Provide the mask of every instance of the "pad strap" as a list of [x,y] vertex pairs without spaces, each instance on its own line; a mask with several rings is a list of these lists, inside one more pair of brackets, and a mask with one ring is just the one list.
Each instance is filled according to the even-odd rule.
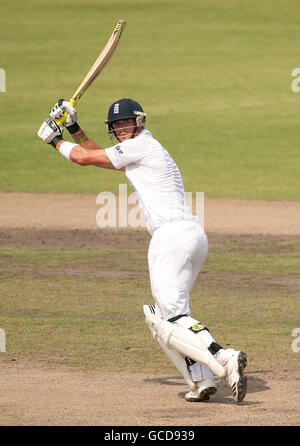
[[170,322],[173,323],[183,317],[187,317],[187,315],[185,314],[181,315],[179,315],[171,318],[167,320]]
[[208,350],[212,353],[210,354],[215,355],[221,348],[222,350],[222,346],[221,346],[215,342],[211,342],[213,343],[208,347]]

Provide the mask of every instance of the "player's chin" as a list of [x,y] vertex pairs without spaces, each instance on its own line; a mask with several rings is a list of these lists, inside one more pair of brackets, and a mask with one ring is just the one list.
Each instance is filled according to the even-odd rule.
[[121,142],[126,141],[124,140],[130,139],[131,136],[128,134],[124,135],[118,135],[118,140]]

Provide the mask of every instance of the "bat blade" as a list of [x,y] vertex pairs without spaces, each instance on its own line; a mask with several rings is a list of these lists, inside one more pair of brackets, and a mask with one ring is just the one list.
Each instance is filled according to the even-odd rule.
[[[119,20],[114,30],[109,39],[96,60],[91,68],[73,95],[69,102],[74,106],[76,105],[81,97],[87,89],[99,75],[105,67],[114,53],[117,47],[124,28],[126,24],[126,20]],[[63,116],[55,121],[60,126],[62,126],[67,117],[68,113],[65,111]]]
[[117,47],[122,33],[125,26],[126,22],[125,20],[120,20],[117,24],[112,34],[98,57],[84,79],[78,88],[73,95],[72,98],[76,103],[86,90],[93,82],[102,71],[114,53]]

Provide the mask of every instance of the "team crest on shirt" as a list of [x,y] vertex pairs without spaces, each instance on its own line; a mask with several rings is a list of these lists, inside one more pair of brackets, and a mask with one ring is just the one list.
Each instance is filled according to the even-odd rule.
[[124,153],[123,152],[120,147],[121,146],[117,145],[114,147],[114,149],[116,153],[116,154],[120,155]]

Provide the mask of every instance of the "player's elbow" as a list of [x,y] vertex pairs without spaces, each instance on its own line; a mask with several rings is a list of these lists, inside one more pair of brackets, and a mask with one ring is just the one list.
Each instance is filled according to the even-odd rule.
[[82,166],[85,166],[89,164],[89,162],[88,157],[86,153],[82,153],[81,151],[77,151],[73,150],[70,157],[72,161]]

